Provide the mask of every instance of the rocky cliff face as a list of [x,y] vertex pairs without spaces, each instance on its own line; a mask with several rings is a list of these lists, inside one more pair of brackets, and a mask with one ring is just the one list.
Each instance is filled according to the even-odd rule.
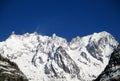
[[[78,66],[74,61],[67,53],[61,46],[59,47],[58,48],[55,53],[54,56],[54,58],[49,60],[48,59],[48,63],[45,65],[45,73],[50,77],[55,77],[60,79],[61,80],[66,80],[66,77],[64,73],[63,74],[63,70],[66,74],[69,74],[69,78],[72,78],[70,79],[77,77],[78,81],[79,80],[83,79],[80,77],[80,70]],[[61,70],[61,71],[53,65],[55,65],[56,64]],[[49,64],[50,60],[52,60],[51,64],[50,62]]]
[[120,44],[117,48],[112,54],[110,58],[109,64],[107,65],[105,69],[99,76],[95,81],[120,81]]
[[28,81],[24,74],[20,71],[17,65],[9,60],[10,59],[4,58],[0,55],[0,81]]

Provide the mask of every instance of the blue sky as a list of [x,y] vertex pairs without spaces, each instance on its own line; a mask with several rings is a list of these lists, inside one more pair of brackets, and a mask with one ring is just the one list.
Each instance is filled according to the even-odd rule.
[[66,38],[69,42],[73,37],[79,36],[81,37],[86,35],[91,34],[94,32],[97,32],[106,31],[110,33],[119,41],[120,41],[120,0],[0,0],[0,41],[4,40],[10,35],[12,31],[15,31],[16,34],[23,34],[27,32],[34,32],[36,31],[41,34],[50,36],[54,33],[55,33],[59,36]]

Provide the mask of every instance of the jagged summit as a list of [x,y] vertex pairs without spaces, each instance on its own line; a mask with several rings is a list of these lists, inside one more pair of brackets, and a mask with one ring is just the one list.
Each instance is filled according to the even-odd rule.
[[[45,37],[45,36],[45,35],[41,35],[36,32],[30,33],[28,33],[28,32],[22,35],[19,35],[14,32],[16,31],[13,31],[10,36],[32,36],[36,35],[37,37],[37,35]],[[102,36],[100,37],[105,36],[109,36],[107,35],[113,36],[111,34],[105,31],[103,31],[98,33],[94,33],[92,34],[87,36],[87,37],[93,36],[94,37],[99,37]],[[84,38],[82,37],[77,36],[70,41],[71,42],[74,40],[81,40],[79,39]],[[63,38],[58,36],[54,33],[53,33],[51,37],[52,38],[57,38],[55,37],[61,38]],[[50,36],[46,36],[47,37],[48,37]],[[65,39],[65,38],[64,37],[64,39]],[[86,36],[85,36],[85,37],[86,37]]]
[[[92,37],[95,41],[95,37],[97,40],[98,38],[110,36],[113,37],[111,34],[105,31],[101,31],[103,32],[95,33],[94,33],[90,35],[82,37],[77,36],[70,41],[71,42],[76,41],[74,40],[79,41],[81,40],[81,38],[88,37],[88,38],[92,36]],[[39,35],[40,37],[44,37],[48,38],[46,37],[50,38],[55,39],[55,38],[59,38],[66,39],[61,37],[57,36],[54,32],[53,35],[50,37],[51,36],[40,35],[36,32],[32,33],[28,33],[28,32],[22,35],[15,34],[15,32],[13,31],[10,36],[11,38],[11,36],[14,37],[14,36],[21,37],[25,37],[34,36],[38,36]],[[8,39],[9,39],[9,38],[8,37]],[[66,41],[67,41],[68,40],[66,40]]]
[[1,55],[9,59],[17,64],[22,72],[26,75],[29,80],[30,81],[50,81],[55,80],[62,81],[60,80],[69,81],[81,81],[79,80],[86,81],[90,81],[96,78],[104,69],[108,63],[110,55],[114,50],[117,47],[118,43],[111,34],[108,33],[104,31],[105,32],[96,33],[86,36],[82,37],[76,36],[78,37],[74,38],[69,42],[64,38],[60,37],[55,34],[54,34],[51,36],[46,36],[40,35],[36,33],[28,33],[21,35],[17,35],[15,34],[10,36],[9,38],[2,42],[0,42],[0,52],[2,52]]

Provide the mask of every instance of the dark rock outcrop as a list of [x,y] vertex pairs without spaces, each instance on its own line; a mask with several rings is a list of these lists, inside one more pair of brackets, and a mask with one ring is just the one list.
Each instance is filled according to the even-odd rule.
[[[79,74],[80,70],[78,66],[77,65],[67,53],[61,46],[56,50],[56,53],[54,57],[55,61],[59,67],[63,69],[66,73],[74,74],[74,76]],[[65,64],[65,62],[66,62],[66,63]]]
[[[46,74],[50,74],[51,73],[52,74],[53,73],[55,77],[60,78],[65,78],[65,76],[64,75],[60,73],[59,69],[57,69],[53,66],[54,64],[52,63],[56,63],[56,64],[59,68],[63,69],[65,73],[67,73],[72,77],[70,78],[74,78],[77,77],[80,81],[81,79],[81,78],[79,74],[80,72],[80,70],[78,66],[74,61],[67,53],[63,48],[61,45],[60,48],[59,46],[56,50],[56,53],[54,54],[54,58],[52,58],[52,61],[50,65],[48,65],[48,62],[45,66],[45,72]],[[50,56],[49,57],[50,59]]]
[[100,74],[96,80],[93,81],[120,81],[120,46],[119,44],[117,48],[111,55],[111,57],[109,63],[106,67],[104,71]]
[[17,65],[9,60],[10,59],[5,58],[0,55],[0,81],[28,81],[24,74],[20,71]]

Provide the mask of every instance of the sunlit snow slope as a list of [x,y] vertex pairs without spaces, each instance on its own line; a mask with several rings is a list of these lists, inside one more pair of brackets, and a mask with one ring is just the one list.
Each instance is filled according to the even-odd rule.
[[32,34],[27,33],[23,35],[19,35],[13,34],[6,40],[2,42],[0,42],[0,51],[2,55],[2,56],[6,57],[17,64],[22,72],[26,75],[29,80],[30,81],[77,81],[91,81],[97,77],[104,69],[108,63],[111,53],[113,52],[116,47],[117,47],[118,43],[111,34],[108,33],[104,31],[105,32],[96,33],[86,36],[80,38],[79,36],[75,38],[72,39],[71,42],[67,42],[67,40],[63,38],[59,37],[54,34],[51,37],[47,36],[38,35],[37,33],[30,33]]

